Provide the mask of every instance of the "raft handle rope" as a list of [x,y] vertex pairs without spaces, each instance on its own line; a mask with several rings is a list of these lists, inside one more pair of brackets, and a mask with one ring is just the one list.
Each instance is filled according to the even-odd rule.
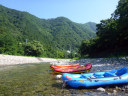
[[92,82],[92,79],[91,78],[87,78],[88,80]]
[[[63,83],[62,88],[64,88],[66,84],[66,82],[71,81],[80,81],[78,80],[63,80]],[[84,81],[88,81],[89,80],[90,81],[92,82],[92,79],[88,78],[87,79],[87,80],[83,80]]]
[[[117,80],[117,79],[122,79],[122,77],[121,76],[113,76],[113,77],[119,77],[119,78],[113,78],[108,80],[94,80],[95,82],[98,82],[98,81],[109,81],[109,80]],[[64,88],[66,84],[66,82],[68,82],[68,81],[77,81],[77,80],[63,80],[63,85],[62,85],[62,88]],[[96,78],[87,78],[86,80],[83,80],[83,81],[88,81],[88,80],[92,82],[93,81],[93,79],[96,79]],[[105,77],[100,77],[100,78],[105,78]],[[78,80],[78,81],[80,81]],[[107,78],[107,77],[106,77]]]

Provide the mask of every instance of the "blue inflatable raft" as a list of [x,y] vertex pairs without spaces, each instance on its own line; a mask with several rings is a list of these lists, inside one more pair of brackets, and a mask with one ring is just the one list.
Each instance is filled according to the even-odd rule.
[[74,74],[64,73],[62,76],[63,81],[68,85],[72,87],[78,88],[79,87],[88,87],[99,86],[108,85],[119,84],[123,84],[128,83],[128,68],[125,67],[120,69],[104,72],[89,73],[83,74]]

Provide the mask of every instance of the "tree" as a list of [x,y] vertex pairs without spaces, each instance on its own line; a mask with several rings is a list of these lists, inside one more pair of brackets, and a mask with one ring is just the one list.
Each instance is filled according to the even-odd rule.
[[120,50],[125,52],[126,54],[126,51],[128,55],[128,50],[127,52],[128,47],[127,45],[128,39],[128,0],[120,0],[118,4],[116,11],[115,9],[114,19],[118,20],[118,45],[120,48]]
[[5,35],[1,36],[0,41],[0,53],[4,53],[13,55],[17,53],[17,41],[10,35],[12,34],[3,34]]
[[87,55],[89,52],[90,41],[86,39],[84,40],[83,40],[80,47],[79,52],[81,55],[82,56]]
[[114,13],[113,13],[111,18],[106,20],[100,20],[102,21],[98,24],[97,25],[97,37],[95,39],[91,40],[90,39],[90,44],[89,44],[86,42],[82,42],[82,44],[80,48],[80,51],[82,55],[89,54],[89,56],[94,57],[99,56],[106,57],[111,55],[116,56],[124,55],[128,55],[128,48],[127,44],[128,40],[128,26],[127,28],[128,24],[128,0],[120,0],[118,4],[117,8]]
[[33,40],[32,42],[28,42],[25,46],[25,55],[32,56],[40,56],[42,53],[44,49],[43,50],[43,45],[38,41]]

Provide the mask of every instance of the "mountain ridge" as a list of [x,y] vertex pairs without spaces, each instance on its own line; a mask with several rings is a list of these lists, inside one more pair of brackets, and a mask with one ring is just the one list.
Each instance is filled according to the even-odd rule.
[[[29,43],[30,41],[35,40],[40,41],[42,45],[43,45],[45,49],[53,48],[54,49],[64,50],[68,50],[71,48],[73,49],[71,50],[77,51],[80,45],[82,40],[87,39],[93,38],[96,36],[95,32],[89,24],[82,24],[76,23],[72,21],[65,17],[60,17],[49,19],[41,19],[27,12],[17,10],[4,7],[5,6],[0,5],[0,27],[0,31],[2,34],[0,35],[1,37],[5,34],[9,34],[11,38],[13,38],[17,41],[21,42],[25,42],[26,38],[27,39]],[[95,25],[94,27],[96,27]]]

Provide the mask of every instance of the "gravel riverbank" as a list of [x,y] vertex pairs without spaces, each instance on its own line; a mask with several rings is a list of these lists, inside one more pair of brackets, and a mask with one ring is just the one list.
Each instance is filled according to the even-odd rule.
[[16,56],[10,55],[6,55],[0,54],[0,65],[10,65],[23,64],[37,63],[51,62],[65,61],[70,61],[68,59],[64,60],[66,59],[60,59],[46,58],[32,57]]
[[121,67],[128,66],[128,57],[118,58],[103,58],[87,59],[82,59],[70,61],[70,59],[59,59],[47,58],[31,57],[20,56],[6,55],[0,54],[0,65],[10,65],[23,64],[38,63],[50,62],[50,64],[56,64],[60,65],[65,64],[73,64],[80,63],[82,65],[89,63],[91,63],[93,66],[92,70],[93,72],[96,71],[104,71],[108,70],[117,69]]

